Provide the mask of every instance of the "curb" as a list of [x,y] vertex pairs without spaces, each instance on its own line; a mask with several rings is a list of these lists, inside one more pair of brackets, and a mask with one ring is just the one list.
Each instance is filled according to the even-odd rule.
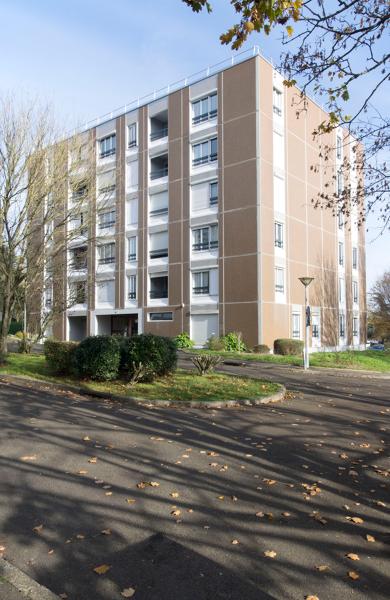
[[59,391],[66,391],[89,397],[121,402],[125,401],[131,405],[136,406],[142,405],[148,407],[197,408],[229,408],[241,406],[257,406],[263,404],[270,404],[282,401],[286,393],[286,389],[284,385],[278,384],[280,389],[276,393],[256,399],[219,401],[187,401],[165,400],[151,400],[96,391],[90,389],[82,386],[63,385],[43,380],[39,380],[23,376],[0,374],[0,382],[4,381],[18,384],[27,383],[32,383],[47,386]]
[[59,600],[59,596],[56,595],[48,589],[38,583],[22,571],[7,561],[3,558],[0,558],[0,575],[4,580],[18,591],[21,595],[21,597],[31,600]]

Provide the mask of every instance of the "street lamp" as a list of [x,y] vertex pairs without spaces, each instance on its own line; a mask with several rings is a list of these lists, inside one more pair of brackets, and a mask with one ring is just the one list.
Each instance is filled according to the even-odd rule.
[[305,296],[304,300],[305,308],[305,333],[304,356],[304,368],[306,371],[309,367],[309,359],[308,342],[308,338],[310,323],[310,308],[307,302],[307,289],[309,285],[310,285],[314,278],[312,277],[300,277],[299,280],[304,285],[305,291]]

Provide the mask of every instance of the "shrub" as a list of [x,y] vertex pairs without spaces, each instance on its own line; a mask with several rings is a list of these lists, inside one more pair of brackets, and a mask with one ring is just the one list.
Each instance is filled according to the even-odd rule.
[[121,343],[121,353],[120,370],[123,375],[131,380],[134,375],[136,367],[141,363],[145,372],[143,376],[143,381],[152,381],[154,377],[165,375],[171,372],[176,368],[177,358],[177,347],[174,339],[166,337],[149,334],[141,334],[124,339]]
[[303,341],[294,339],[276,339],[274,342],[274,353],[281,355],[301,355],[303,351],[304,346]]
[[183,349],[186,348],[192,348],[195,344],[193,340],[191,340],[189,334],[186,332],[182,332],[182,333],[178,335],[174,338],[177,348]]
[[224,346],[224,351],[237,352],[242,352],[246,350],[246,346],[242,339],[242,335],[241,332],[229,332],[222,338]]
[[34,344],[33,339],[29,338],[22,333],[21,337],[18,336],[19,340],[18,348],[18,352],[22,354],[30,354],[32,350]]
[[154,373],[149,366],[143,364],[142,362],[136,363],[132,362],[131,369],[130,377],[129,381],[131,385],[133,385],[139,382],[146,381],[151,381],[154,377]]
[[51,340],[47,339],[44,343],[44,353],[46,361],[51,371],[57,374],[70,374],[72,369],[72,357],[74,352],[78,345],[77,343]]
[[100,381],[108,381],[116,378],[118,374],[120,362],[120,346],[116,336],[100,335],[98,336],[91,336],[86,338],[78,345],[73,354],[72,362],[74,370],[78,376],[92,379]]
[[23,329],[23,323],[18,321],[12,321],[9,326],[9,328],[8,332],[10,335],[14,335],[18,332],[21,331],[22,333]]
[[224,350],[224,343],[223,339],[220,338],[213,335],[208,339],[206,346],[209,350],[218,351]]
[[22,331],[18,331],[15,333],[15,337],[16,337],[20,340],[22,340],[24,337],[24,332]]
[[259,354],[269,354],[270,350],[270,349],[267,345],[263,344],[259,344],[255,346],[254,345],[253,351],[254,353]]
[[199,375],[203,376],[205,374],[210,372],[214,370],[215,366],[217,366],[221,360],[221,357],[217,355],[205,354],[200,354],[202,355],[197,355],[191,358],[191,360],[197,370]]

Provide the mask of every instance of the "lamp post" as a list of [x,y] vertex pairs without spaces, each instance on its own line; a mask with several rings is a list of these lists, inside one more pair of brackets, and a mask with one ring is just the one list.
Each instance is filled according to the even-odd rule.
[[299,280],[304,285],[305,291],[304,301],[305,305],[305,333],[304,356],[304,368],[306,371],[309,367],[309,359],[308,342],[308,338],[310,322],[310,308],[307,302],[307,289],[309,285],[310,285],[314,278],[312,277],[300,277]]

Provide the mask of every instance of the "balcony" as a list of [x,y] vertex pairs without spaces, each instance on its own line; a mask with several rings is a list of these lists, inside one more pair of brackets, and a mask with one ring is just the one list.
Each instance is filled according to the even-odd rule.
[[195,286],[197,287],[193,287],[192,290],[194,295],[209,295],[209,286]]
[[101,151],[99,154],[99,158],[101,159],[116,155],[116,147]]
[[108,256],[110,257],[105,257],[99,258],[98,262],[102,265],[105,264],[111,264],[115,263],[115,256]]
[[152,158],[151,161],[150,180],[154,181],[168,176],[168,155],[165,155]]
[[211,250],[213,249],[217,249],[218,247],[218,242],[217,240],[215,241],[205,242],[195,243],[192,245],[192,249],[194,252]]
[[158,114],[150,118],[150,141],[152,142],[168,137],[168,111],[165,110]]
[[192,164],[194,166],[198,166],[206,164],[217,161],[218,156],[217,153],[212,153],[212,154],[201,156],[193,159]]

